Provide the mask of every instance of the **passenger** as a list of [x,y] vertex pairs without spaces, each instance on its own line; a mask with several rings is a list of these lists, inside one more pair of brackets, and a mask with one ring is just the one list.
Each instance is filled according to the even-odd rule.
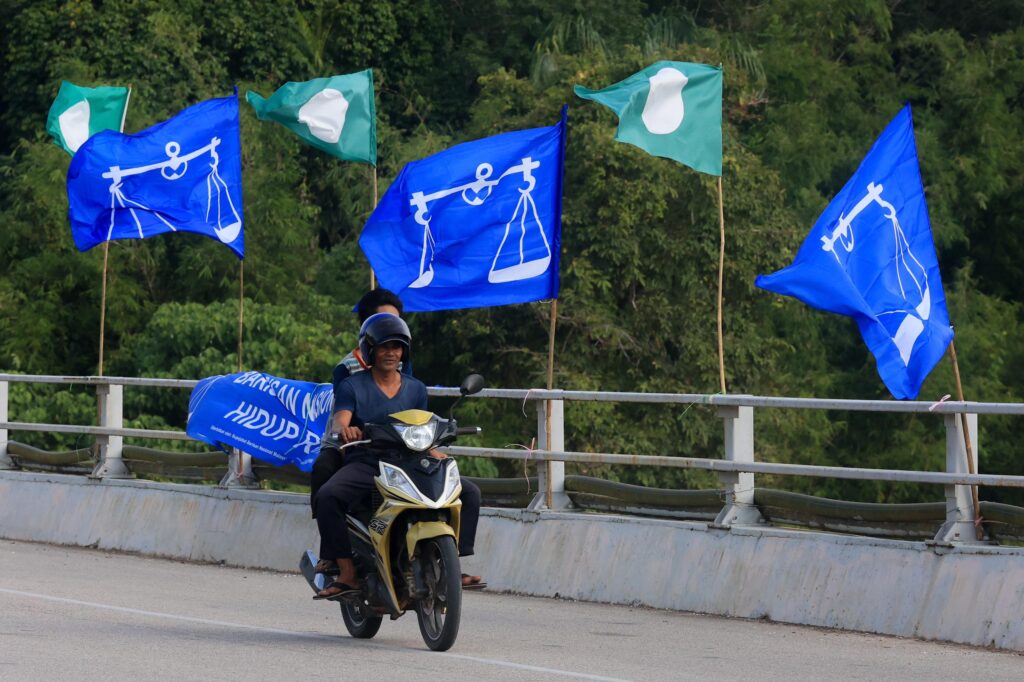
[[[404,311],[403,305],[399,297],[388,289],[378,288],[366,293],[356,305],[355,310],[361,327],[368,318],[378,313],[389,313],[401,317]],[[335,387],[345,378],[350,375],[368,368],[368,364],[363,358],[357,342],[356,347],[345,356],[335,367],[333,371],[332,382]],[[406,374],[412,375],[412,367],[411,362],[404,362],[400,370]]]

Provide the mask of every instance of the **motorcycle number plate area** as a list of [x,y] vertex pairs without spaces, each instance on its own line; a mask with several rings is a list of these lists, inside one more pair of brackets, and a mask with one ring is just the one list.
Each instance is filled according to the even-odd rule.
[[375,518],[370,521],[369,525],[369,529],[374,532],[382,536],[386,531],[388,527],[388,523],[380,518]]

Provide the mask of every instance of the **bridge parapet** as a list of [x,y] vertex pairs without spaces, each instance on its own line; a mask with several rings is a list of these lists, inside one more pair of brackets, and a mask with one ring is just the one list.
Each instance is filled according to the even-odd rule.
[[[977,468],[977,414],[1024,415],[1024,404],[949,402],[940,403],[814,399],[737,395],[679,394],[503,389],[485,389],[477,398],[537,402],[537,449],[451,447],[450,453],[472,456],[527,460],[537,463],[540,491],[528,506],[533,510],[557,510],[571,507],[571,496],[566,489],[564,462],[578,462],[700,469],[716,472],[723,485],[724,504],[717,514],[713,524],[721,528],[758,524],[763,520],[756,504],[755,476],[759,473],[938,484],[946,487],[946,518],[933,540],[939,544],[983,542],[987,540],[980,532],[971,487],[978,485],[1024,487],[1024,477],[968,473],[960,414],[966,412],[974,444],[975,472]],[[946,432],[946,472],[941,472],[802,465],[755,461],[754,408],[813,409],[935,414],[943,416]],[[8,451],[8,431],[26,431],[85,434],[97,437],[98,458],[91,476],[100,479],[115,479],[132,475],[124,461],[123,438],[189,439],[182,431],[123,428],[123,387],[156,387],[190,389],[198,382],[187,380],[117,377],[77,377],[0,374],[0,469],[17,466]],[[564,446],[564,401],[587,401],[679,405],[716,405],[724,430],[724,449],[722,459],[565,451]],[[7,385],[11,382],[96,385],[100,422],[98,426],[9,422]],[[255,478],[251,456],[235,451],[221,480],[222,487],[253,487]],[[434,387],[428,390],[435,396],[458,396],[458,389]]]

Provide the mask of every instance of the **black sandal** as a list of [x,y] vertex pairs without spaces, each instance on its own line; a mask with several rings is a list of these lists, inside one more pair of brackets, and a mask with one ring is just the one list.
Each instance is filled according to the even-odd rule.
[[[314,600],[320,600],[337,601],[351,598],[360,594],[360,590],[340,581],[334,581],[313,597]],[[327,593],[332,590],[338,590],[335,592]]]
[[461,576],[462,580],[462,590],[481,590],[487,587],[487,583],[483,581],[480,576],[472,576],[463,572]]

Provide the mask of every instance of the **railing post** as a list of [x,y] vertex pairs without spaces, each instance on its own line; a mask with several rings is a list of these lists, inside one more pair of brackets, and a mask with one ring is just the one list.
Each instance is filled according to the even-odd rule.
[[259,483],[252,469],[252,456],[236,448],[232,448],[228,460],[228,470],[219,483],[219,487],[226,488],[242,488],[251,489],[260,488]]
[[[538,491],[527,508],[533,510],[543,509],[558,510],[572,508],[572,502],[565,491],[564,462],[557,461],[538,462]],[[537,402],[538,426],[538,450],[564,451],[564,400],[543,400]],[[550,411],[550,422],[547,421]],[[550,432],[550,442],[547,440]]]
[[[712,525],[716,527],[725,527],[763,523],[763,518],[754,503],[754,474],[749,472],[719,472],[718,476],[725,488],[725,505],[719,513]],[[720,406],[717,413],[724,421],[724,459],[728,461],[741,462],[754,462],[754,425],[753,406]]]
[[[15,469],[16,465],[10,457],[8,451],[8,430],[5,428],[0,428],[0,470]],[[9,382],[5,381],[0,381],[0,422],[7,422],[9,418],[8,403],[9,405]]]
[[[100,435],[96,439],[98,450],[97,465],[89,477],[96,478],[131,478],[132,474],[124,463],[122,456],[123,452],[123,436]],[[97,394],[100,426],[106,428],[123,428],[123,386],[116,384],[99,384],[97,388]]]
[[[960,543],[965,544],[977,544],[983,542],[978,540],[975,527],[975,516],[971,486],[961,485],[945,485],[946,513],[946,520],[934,538],[934,542],[940,544]],[[960,414],[952,413],[943,415],[946,429],[946,473],[968,473],[966,450]],[[972,446],[974,469],[977,473],[979,444],[977,430],[977,414],[966,414]]]

